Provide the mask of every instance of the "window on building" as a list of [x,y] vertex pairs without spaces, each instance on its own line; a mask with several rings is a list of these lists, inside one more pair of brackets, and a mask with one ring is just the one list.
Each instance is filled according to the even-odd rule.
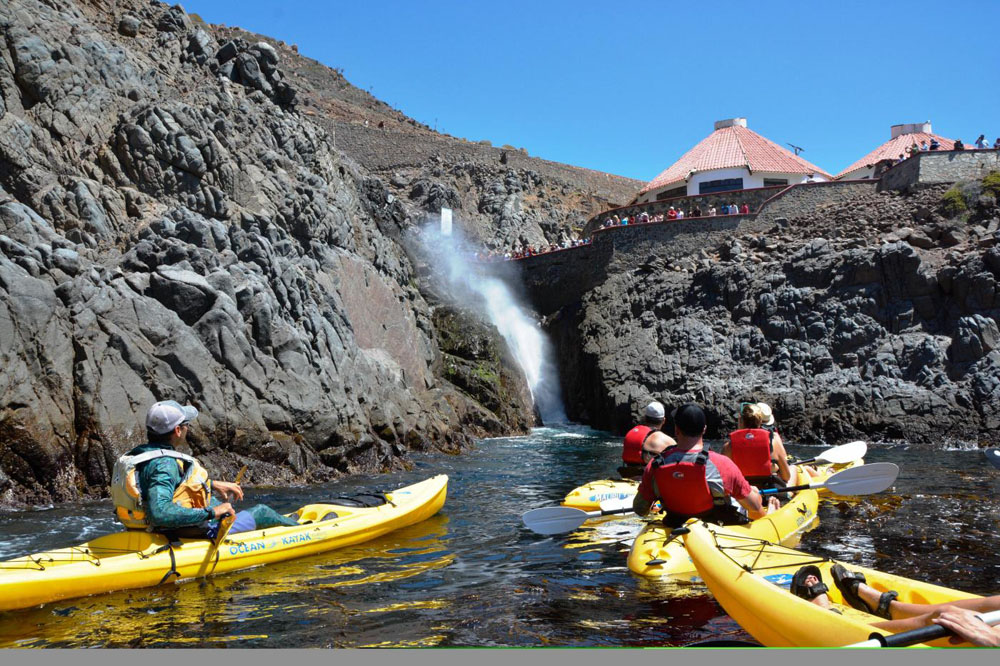
[[686,196],[687,192],[686,187],[680,187],[660,192],[656,197],[656,201]]
[[784,186],[788,185],[788,179],[763,178],[763,187],[778,186]]
[[743,178],[734,178],[732,179],[725,179],[703,182],[699,184],[699,193],[702,194],[743,189]]

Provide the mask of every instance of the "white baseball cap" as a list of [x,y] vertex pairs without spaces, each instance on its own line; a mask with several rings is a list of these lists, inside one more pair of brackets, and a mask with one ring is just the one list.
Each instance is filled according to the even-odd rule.
[[655,401],[647,405],[644,411],[644,416],[649,419],[662,420],[665,418],[665,408],[660,402]]
[[166,434],[177,426],[195,419],[198,415],[197,409],[191,406],[183,406],[172,400],[156,402],[148,409],[146,420],[146,428],[157,434]]

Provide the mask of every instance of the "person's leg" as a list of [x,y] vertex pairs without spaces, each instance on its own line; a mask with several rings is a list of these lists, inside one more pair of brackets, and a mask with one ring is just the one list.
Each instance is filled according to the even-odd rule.
[[[962,599],[936,604],[915,604],[893,600],[889,605],[889,610],[892,620],[931,615],[935,617],[944,609],[950,607],[956,607],[977,612],[985,612],[1000,610],[1000,594],[989,597]],[[872,608],[877,607],[881,593],[865,583],[859,583],[858,588],[858,595]]]
[[299,524],[296,519],[284,516],[278,513],[267,505],[258,504],[247,511],[252,515],[256,525],[256,529],[263,529],[276,526],[294,526]]

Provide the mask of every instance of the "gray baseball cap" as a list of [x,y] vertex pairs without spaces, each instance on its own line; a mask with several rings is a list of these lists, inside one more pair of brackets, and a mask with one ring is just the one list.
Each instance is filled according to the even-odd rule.
[[148,409],[146,420],[147,429],[157,434],[166,434],[177,426],[194,420],[198,415],[197,409],[191,406],[184,406],[173,400],[156,402]]

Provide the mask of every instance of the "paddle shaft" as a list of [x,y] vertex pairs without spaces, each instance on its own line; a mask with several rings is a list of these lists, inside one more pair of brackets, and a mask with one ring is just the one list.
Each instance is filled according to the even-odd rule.
[[[940,625],[934,624],[925,627],[892,635],[884,635],[877,633],[872,633],[867,641],[856,643],[845,647],[905,647],[934,640],[954,634],[952,630]],[[977,616],[990,626],[1000,625],[1000,611],[993,611],[980,614]]]
[[[209,552],[210,557],[212,555],[227,535],[235,519],[235,513],[228,514],[221,519],[212,547]],[[239,484],[243,476],[247,469],[247,465],[243,465],[236,476],[234,483]]]

